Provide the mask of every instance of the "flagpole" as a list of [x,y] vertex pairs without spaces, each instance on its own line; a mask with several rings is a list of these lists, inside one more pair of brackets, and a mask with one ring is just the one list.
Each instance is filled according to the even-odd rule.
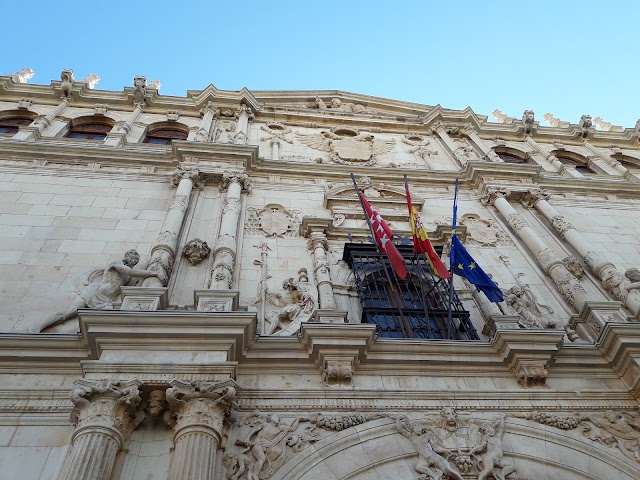
[[456,179],[454,193],[453,213],[452,226],[452,230],[451,245],[449,254],[450,262],[450,268],[449,268],[451,276],[449,286],[449,293],[448,316],[448,328],[450,328],[452,323],[452,303],[454,291],[453,262],[454,237],[456,236],[457,210],[458,179],[456,176]]
[[[432,334],[431,324],[429,320],[429,311],[428,298],[425,292],[422,279],[422,270],[420,266],[419,254],[415,252],[415,243],[416,239],[414,235],[414,258],[418,266],[418,279],[420,291],[420,299],[423,305],[423,309],[425,314],[425,318],[427,331],[430,338]],[[404,174],[405,193],[409,193],[408,185],[408,181],[407,174]],[[412,231],[413,233],[414,227],[414,222],[411,209],[409,209],[409,214]],[[425,252],[425,259],[427,259],[427,263],[429,263],[427,256]],[[408,198],[407,203],[409,208]],[[433,274],[436,272],[432,272],[432,276]]]
[[[361,194],[353,173],[350,173],[351,178],[359,200],[371,234],[380,258],[380,262],[382,265],[389,283],[389,287],[392,288],[393,282],[387,268],[383,257],[378,245],[371,221],[362,202]],[[397,308],[401,318],[400,327],[406,334],[411,333],[411,338],[414,337],[409,321],[407,321],[401,306],[397,304],[396,308]],[[409,331],[405,332],[408,327]],[[391,298],[391,302],[393,305],[393,301]]]

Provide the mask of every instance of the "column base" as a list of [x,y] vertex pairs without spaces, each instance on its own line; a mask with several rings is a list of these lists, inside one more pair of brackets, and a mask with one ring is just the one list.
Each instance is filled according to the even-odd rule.
[[214,312],[230,312],[238,310],[239,302],[239,290],[194,290],[194,302],[197,311]]
[[520,329],[519,323],[520,317],[516,315],[517,316],[507,315],[491,315],[488,320],[485,324],[483,328],[483,334],[489,337],[493,337],[497,330],[506,329]]
[[123,310],[145,311],[164,310],[168,303],[168,287],[122,287],[121,289],[123,300],[120,309]]
[[610,322],[621,323],[626,323],[625,319],[620,312],[622,306],[622,302],[616,301],[587,301],[578,315],[572,315],[569,323],[569,327],[575,330],[580,337],[590,342],[594,342],[599,339],[606,324]]

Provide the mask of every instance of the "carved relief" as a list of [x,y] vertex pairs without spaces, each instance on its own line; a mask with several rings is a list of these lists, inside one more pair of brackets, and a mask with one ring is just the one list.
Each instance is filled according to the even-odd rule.
[[488,187],[484,193],[480,198],[482,202],[487,205],[494,205],[495,201],[499,198],[503,198],[507,197],[509,193],[507,189],[496,187]]
[[566,269],[575,277],[579,279],[584,275],[584,270],[582,264],[576,257],[570,255],[561,260]]
[[300,142],[309,147],[321,151],[330,152],[331,158],[335,162],[348,165],[371,165],[375,164],[377,160],[376,156],[390,152],[394,145],[394,141],[388,141],[376,140],[373,135],[365,133],[360,133],[359,131],[349,127],[335,127],[328,131],[323,131],[318,134],[308,134],[296,133],[296,136]]
[[234,144],[233,140],[235,135],[235,123],[228,121],[221,121],[216,129],[214,136],[214,143],[230,144]]
[[504,301],[511,315],[516,315],[520,317],[518,323],[521,328],[556,328],[559,321],[551,316],[554,312],[549,306],[538,302],[529,285],[522,281],[523,273],[516,274],[516,285],[507,290],[503,289]]
[[192,265],[196,265],[208,257],[211,251],[211,250],[207,243],[199,238],[196,238],[186,243],[183,250],[183,256],[187,258]]
[[318,96],[315,100],[314,108],[321,110],[329,110],[352,113],[361,113],[365,112],[370,113],[375,113],[375,111],[367,109],[364,105],[357,103],[342,102],[339,98],[332,98],[328,104]]
[[108,105],[104,104],[96,104],[94,107],[94,115],[99,116],[104,116],[107,114],[108,110]]
[[29,98],[23,98],[18,101],[18,109],[23,109],[28,110],[32,107],[33,103],[33,100]]
[[353,370],[353,365],[351,361],[331,360],[327,360],[322,371],[322,378],[324,383],[329,386],[348,386],[352,384]]
[[561,238],[565,238],[565,233],[569,230],[575,230],[575,227],[571,223],[566,220],[564,216],[560,215],[555,215],[551,220],[551,224],[553,228],[557,231]]
[[429,168],[434,167],[430,162],[430,158],[439,154],[437,149],[430,148],[431,142],[430,138],[415,134],[407,134],[402,138],[402,142],[410,146],[407,151],[423,159]]
[[276,139],[291,144],[293,143],[292,134],[292,130],[287,126],[277,122],[270,122],[265,125],[263,125],[259,128],[266,134],[259,139],[262,141],[270,141]]
[[144,106],[146,99],[147,92],[146,87],[146,77],[142,76],[135,76],[134,79],[134,90],[133,94],[134,104],[137,106]]
[[227,189],[231,183],[237,183],[241,185],[242,189],[248,192],[252,191],[251,190],[251,183],[249,182],[249,178],[247,174],[241,171],[227,170],[223,171],[223,176],[220,182],[220,188],[223,190]]
[[247,208],[248,215],[245,224],[245,232],[249,235],[254,235],[263,234],[268,237],[297,237],[299,234],[299,226],[301,222],[301,212],[298,210],[287,210],[283,206],[275,204],[270,204],[261,209],[251,207]]
[[496,222],[491,219],[482,219],[478,214],[464,214],[459,223],[467,227],[467,242],[471,245],[477,245],[482,247],[513,246],[514,244],[507,234],[501,230]]
[[519,230],[520,230],[529,226],[525,219],[523,218],[521,214],[515,213],[510,213],[506,218],[507,222],[514,231],[515,235],[519,235]]
[[525,135],[530,135],[534,127],[535,120],[535,116],[534,111],[530,110],[525,110],[523,114],[522,121]]
[[61,73],[61,80],[62,98],[69,98],[70,96],[74,80],[73,70],[63,70]]

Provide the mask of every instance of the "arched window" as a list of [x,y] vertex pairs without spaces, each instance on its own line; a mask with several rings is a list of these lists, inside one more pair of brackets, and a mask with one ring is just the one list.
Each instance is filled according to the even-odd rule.
[[506,163],[520,164],[524,164],[528,163],[527,159],[517,156],[511,153],[505,152],[496,152],[500,159],[501,159]]
[[188,136],[188,131],[186,126],[178,126],[174,123],[170,124],[165,124],[149,127],[147,135],[143,143],[166,145],[170,145],[173,140],[186,140]]
[[29,118],[18,118],[14,117],[10,118],[0,119],[0,134],[14,134],[18,132],[20,126],[24,126],[29,125],[33,120]]
[[628,170],[635,172],[640,172],[640,160],[630,157],[623,155],[613,155],[613,159],[614,158],[623,166]]
[[8,111],[0,112],[0,134],[4,134],[13,135],[19,131],[20,126],[25,126],[31,124],[35,117],[33,113],[26,110],[14,110],[12,111]]
[[555,154],[556,158],[564,165],[576,167],[575,168],[576,171],[582,174],[592,174],[597,173],[584,163],[577,160],[568,156],[560,154]]
[[65,136],[68,138],[95,140],[104,140],[113,127],[113,123],[104,118],[87,117],[72,120],[71,127]]

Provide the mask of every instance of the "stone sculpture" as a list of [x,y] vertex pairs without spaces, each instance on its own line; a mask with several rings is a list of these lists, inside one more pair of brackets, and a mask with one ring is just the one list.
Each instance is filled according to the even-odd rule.
[[354,113],[361,113],[365,112],[374,113],[374,112],[367,109],[364,105],[357,103],[342,102],[340,99],[335,97],[331,99],[328,105],[319,97],[316,97],[314,106],[316,109],[327,110],[334,110],[343,112]]
[[23,68],[23,69],[18,72],[17,72],[11,76],[11,79],[13,83],[27,83],[34,75],[34,70],[30,68]]
[[89,89],[94,89],[95,85],[96,85],[100,82],[100,77],[94,73],[91,73],[81,80],[81,82],[85,83]]
[[147,92],[146,91],[146,77],[142,76],[135,76],[134,79],[134,93],[133,91],[134,104],[139,105],[143,105],[145,102]]
[[524,131],[525,135],[530,135],[533,129],[535,120],[535,116],[534,111],[530,110],[525,110],[523,114],[522,120],[524,128]]
[[211,250],[207,243],[199,238],[196,238],[186,243],[183,249],[183,256],[187,258],[192,265],[196,265],[208,257],[211,251]]
[[235,128],[234,124],[231,122],[221,122],[215,133],[215,143],[232,144],[233,142]]
[[390,152],[394,145],[394,141],[384,141],[375,139],[373,135],[365,133],[360,133],[354,129],[337,127],[327,131],[323,131],[317,134],[308,134],[296,133],[296,137],[305,145],[314,149],[331,153],[331,159],[338,163],[349,165],[373,165],[376,161],[376,155],[381,155]]
[[288,237],[295,237],[299,235],[299,226],[301,222],[301,214],[300,210],[292,209],[286,209],[282,206],[277,204],[270,204],[261,209],[252,207],[247,208],[248,215],[245,224],[245,234],[252,235],[258,235],[262,234],[268,237],[277,237],[281,238]]
[[521,280],[523,273],[516,274],[516,285],[507,290],[503,289],[505,303],[514,313],[520,317],[518,324],[523,328],[556,328],[558,325],[558,321],[549,315],[555,313],[549,306],[539,303],[536,299],[530,287]]
[[157,90],[159,90],[161,86],[161,82],[157,79],[153,79],[148,83],[147,87],[150,88]]
[[478,429],[482,436],[482,443],[471,451],[480,457],[479,466],[482,468],[478,475],[478,480],[486,480],[491,475],[496,480],[503,480],[509,475],[516,472],[514,466],[503,464],[503,448],[502,437],[504,432],[505,420],[504,416],[502,416],[492,422],[483,423]]
[[130,283],[131,277],[144,278],[158,276],[157,272],[146,270],[136,270],[132,268],[141,260],[136,250],[130,250],[125,253],[123,260],[111,262],[104,269],[97,269],[89,272],[83,283],[83,287],[70,307],[64,313],[57,313],[45,321],[39,329],[41,331],[64,322],[69,319],[76,317],[80,308],[113,309],[113,303],[120,293],[120,288]]
[[61,84],[62,94],[63,98],[69,98],[71,93],[71,89],[74,81],[74,77],[73,70],[63,70],[61,73]]

